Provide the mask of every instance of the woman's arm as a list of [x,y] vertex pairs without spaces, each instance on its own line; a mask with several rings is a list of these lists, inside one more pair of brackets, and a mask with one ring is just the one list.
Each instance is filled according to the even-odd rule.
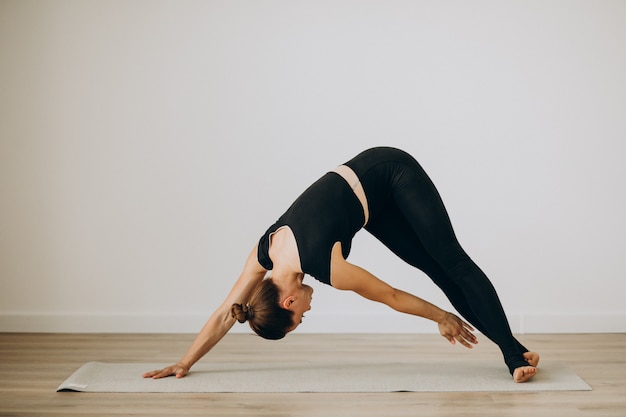
[[257,248],[256,245],[248,257],[242,273],[238,279],[227,297],[220,307],[212,314],[186,353],[177,364],[168,367],[161,370],[157,370],[143,374],[143,378],[160,378],[174,375],[179,378],[185,376],[193,365],[216,345],[232,327],[236,321],[231,315],[231,308],[234,303],[246,304],[256,286],[264,277],[267,271],[257,262]]
[[445,311],[423,299],[401,290],[392,287],[364,269],[349,263],[342,256],[340,243],[336,243],[333,248],[331,260],[332,278],[332,287],[343,290],[351,290],[368,299],[385,304],[397,311],[426,318],[438,323],[440,333],[454,345],[457,341],[469,348],[473,347],[470,343],[478,343],[475,335],[471,333],[474,329],[469,325],[453,314]]

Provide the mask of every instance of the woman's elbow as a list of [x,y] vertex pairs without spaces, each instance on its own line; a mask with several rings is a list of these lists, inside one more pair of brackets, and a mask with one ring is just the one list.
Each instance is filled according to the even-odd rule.
[[401,306],[402,302],[402,292],[399,290],[395,288],[391,288],[385,296],[385,300],[384,303],[388,305],[390,307],[395,310],[399,310]]

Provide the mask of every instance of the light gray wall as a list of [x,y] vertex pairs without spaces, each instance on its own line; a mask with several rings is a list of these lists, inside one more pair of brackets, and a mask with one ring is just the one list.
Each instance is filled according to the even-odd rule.
[[[398,146],[412,153],[430,173],[446,203],[462,244],[495,283],[515,331],[538,332],[626,331],[625,181],[626,173],[626,2],[620,1],[235,1],[1,1],[0,9],[0,331],[196,331],[223,300],[257,238],[310,182],[365,148],[376,145]],[[400,315],[349,294],[316,284],[313,309],[299,331],[435,332],[434,323]],[[363,231],[355,240],[351,260],[393,284],[449,309],[446,300],[425,275],[406,267]]]

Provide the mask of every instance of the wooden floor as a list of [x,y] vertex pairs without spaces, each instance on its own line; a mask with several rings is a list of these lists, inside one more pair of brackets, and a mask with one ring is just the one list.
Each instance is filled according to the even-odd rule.
[[[541,353],[543,362],[556,361],[566,363],[594,389],[587,392],[483,393],[282,394],[112,394],[56,393],[57,386],[82,364],[89,361],[132,362],[176,362],[192,340],[193,335],[67,334],[0,334],[0,416],[182,416],[266,416],[277,417],[300,416],[382,416],[386,417],[415,416],[524,416],[577,417],[626,416],[626,334],[542,335],[525,335],[518,338],[528,347]],[[356,356],[366,361],[368,357],[388,356],[398,360],[418,355],[454,361],[464,357],[467,361],[490,358],[501,362],[499,354],[492,344],[485,340],[473,351],[448,345],[439,335],[292,335],[279,342],[266,341],[254,336],[236,334],[227,336],[203,361],[239,361],[244,362],[294,360],[315,355],[329,355],[337,359]]]

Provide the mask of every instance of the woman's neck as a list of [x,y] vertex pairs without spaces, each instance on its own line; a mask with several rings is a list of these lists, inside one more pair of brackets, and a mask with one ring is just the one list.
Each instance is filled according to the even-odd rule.
[[289,291],[292,289],[297,288],[301,286],[304,276],[304,274],[300,272],[295,272],[291,270],[284,270],[280,268],[276,268],[276,264],[271,275],[272,279],[282,290]]

